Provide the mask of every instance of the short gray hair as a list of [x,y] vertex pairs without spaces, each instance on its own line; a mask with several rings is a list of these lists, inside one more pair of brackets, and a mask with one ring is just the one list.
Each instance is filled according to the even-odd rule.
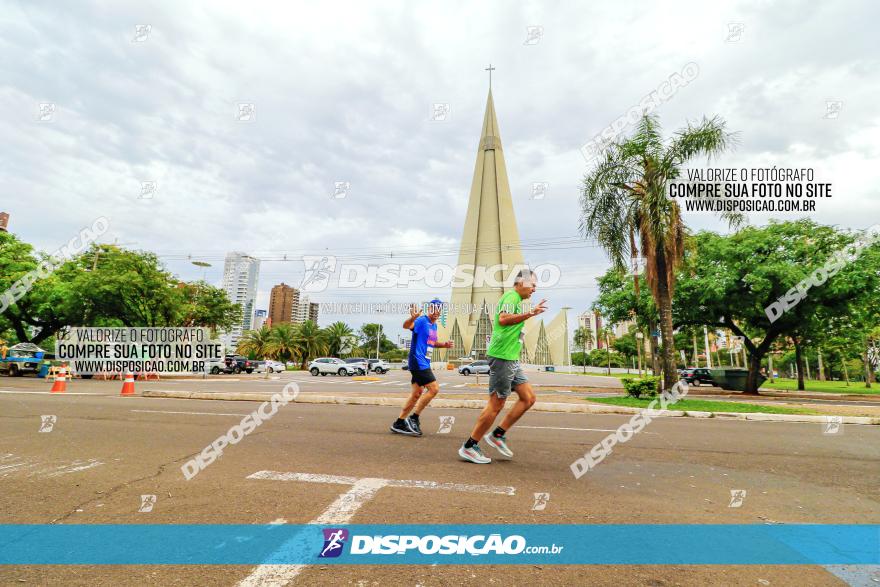
[[514,280],[515,285],[523,283],[527,279],[533,278],[536,274],[531,270],[527,268],[521,270]]

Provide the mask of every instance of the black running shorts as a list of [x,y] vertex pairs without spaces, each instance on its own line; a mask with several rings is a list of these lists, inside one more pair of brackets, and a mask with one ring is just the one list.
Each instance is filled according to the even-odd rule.
[[429,367],[428,369],[418,370],[411,370],[412,375],[411,382],[419,385],[420,386],[424,386],[437,380]]

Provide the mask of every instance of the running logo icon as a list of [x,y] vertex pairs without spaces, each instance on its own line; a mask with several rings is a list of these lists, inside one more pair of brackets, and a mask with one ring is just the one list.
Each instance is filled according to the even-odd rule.
[[322,530],[324,537],[324,542],[322,550],[319,555],[319,558],[332,558],[339,557],[343,551],[344,545],[349,536],[349,531],[345,529],[340,529],[331,528]]
[[305,271],[302,283],[300,289],[309,292],[317,292],[324,291],[328,285],[329,279],[336,269],[337,260],[335,256],[303,256],[303,262],[305,267]]

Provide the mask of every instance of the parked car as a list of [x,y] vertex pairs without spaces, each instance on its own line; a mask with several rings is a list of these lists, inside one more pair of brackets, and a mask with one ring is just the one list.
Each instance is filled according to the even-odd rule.
[[365,375],[369,369],[369,365],[366,359],[362,358],[349,358],[344,360],[346,363],[354,367],[357,375]]
[[215,375],[220,373],[231,374],[238,374],[243,371],[249,374],[253,372],[255,368],[254,362],[250,361],[247,357],[235,355],[228,355],[223,360],[209,363],[208,368],[209,372]]
[[489,366],[488,361],[480,360],[459,367],[458,372],[462,375],[469,375],[473,373],[480,374],[489,374]]
[[407,371],[409,370],[409,366],[407,361],[404,361],[401,366],[401,369],[405,371]]
[[322,375],[323,376],[329,373],[341,376],[354,375],[357,373],[357,368],[347,363],[343,360],[338,358],[319,358],[312,361],[309,365],[309,372],[314,376]]
[[267,368],[266,361],[251,360],[250,362],[253,369],[253,373],[257,373],[261,374],[266,373]]
[[286,367],[285,364],[278,361],[270,360],[265,360],[265,366],[269,373],[274,373],[286,371]]
[[388,372],[391,368],[391,366],[381,359],[368,359],[368,371],[372,371],[378,374],[383,374]]
[[215,375],[219,374],[222,372],[226,373],[226,362],[224,358],[223,360],[209,361],[206,366],[206,369],[210,374]]
[[706,368],[694,368],[692,369],[686,369],[681,371],[680,378],[686,381],[689,385],[693,385],[697,387],[703,384],[708,385],[715,385],[715,383],[712,379],[711,372]]

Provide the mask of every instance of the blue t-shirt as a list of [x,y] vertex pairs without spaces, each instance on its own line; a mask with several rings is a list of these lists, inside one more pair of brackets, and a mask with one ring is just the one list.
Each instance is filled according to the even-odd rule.
[[432,323],[425,315],[418,317],[415,321],[412,330],[412,336],[410,350],[408,360],[408,366],[411,371],[429,369],[434,346],[437,340],[437,327],[436,323]]

